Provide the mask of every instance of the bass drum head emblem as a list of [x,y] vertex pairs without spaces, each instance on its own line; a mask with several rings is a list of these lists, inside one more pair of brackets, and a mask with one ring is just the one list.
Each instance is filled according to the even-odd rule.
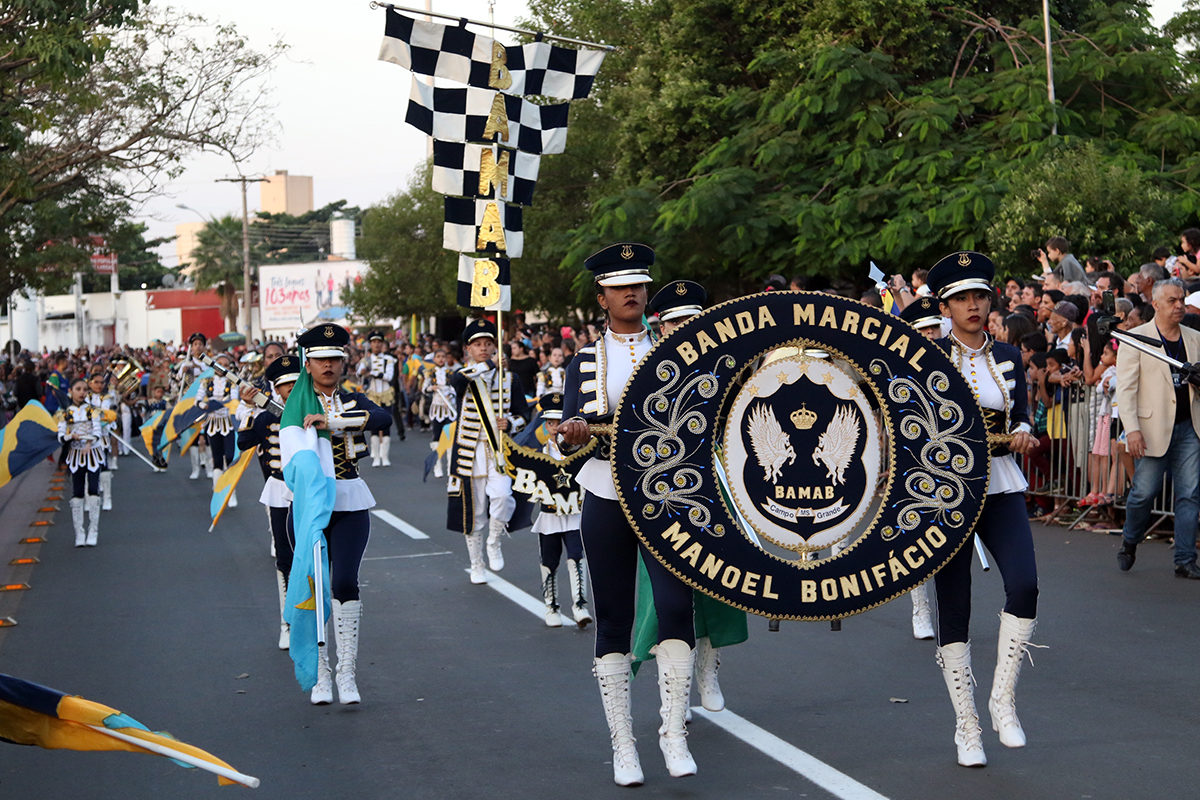
[[723,464],[735,505],[757,534],[780,547],[802,553],[817,551],[844,543],[868,510],[880,477],[882,456],[879,422],[861,385],[831,361],[801,355],[769,362],[754,373],[735,398],[724,435]]

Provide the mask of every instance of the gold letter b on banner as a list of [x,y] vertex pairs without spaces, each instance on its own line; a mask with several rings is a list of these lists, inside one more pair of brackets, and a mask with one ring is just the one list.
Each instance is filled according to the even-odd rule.
[[500,287],[498,280],[500,273],[499,266],[492,260],[475,260],[471,294],[471,307],[475,308],[492,306],[500,302]]

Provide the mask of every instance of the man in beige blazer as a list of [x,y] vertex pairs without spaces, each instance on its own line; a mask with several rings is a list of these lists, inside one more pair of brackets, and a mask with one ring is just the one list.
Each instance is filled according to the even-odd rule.
[[[1118,349],[1116,401],[1127,433],[1127,450],[1137,462],[1128,499],[1122,547],[1117,556],[1120,569],[1127,572],[1134,564],[1137,546],[1147,529],[1153,499],[1160,493],[1165,472],[1170,468],[1174,484],[1175,542],[1175,576],[1200,580],[1196,549],[1197,524],[1200,513],[1200,391],[1164,362],[1123,343]],[[1154,319],[1130,331],[1162,342],[1162,352],[1183,363],[1200,361],[1200,332],[1179,325],[1184,315],[1185,288],[1179,279],[1157,281],[1152,296]]]

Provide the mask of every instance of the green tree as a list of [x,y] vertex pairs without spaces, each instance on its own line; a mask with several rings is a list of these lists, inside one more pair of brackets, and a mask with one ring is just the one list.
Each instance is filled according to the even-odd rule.
[[1069,234],[1073,252],[1081,257],[1094,255],[1109,258],[1118,263],[1137,266],[1147,261],[1154,246],[1172,242],[1183,215],[1172,203],[1170,194],[1145,176],[1136,166],[1123,166],[1105,157],[1095,143],[1090,142],[1078,148],[1056,151],[1036,165],[1013,175],[988,229],[987,240],[994,259],[1016,276],[1035,268],[1029,252],[1044,245],[1049,236]]
[[180,175],[184,159],[199,152],[219,152],[240,163],[273,134],[276,124],[268,113],[264,81],[284,46],[277,44],[262,52],[252,48],[233,26],[210,26],[200,17],[164,9],[140,9],[137,0],[12,0],[0,15],[0,187],[0,295],[45,283],[48,278],[25,268],[42,260],[39,268],[71,268],[73,259],[62,251],[53,266],[34,255],[48,246],[37,226],[53,228],[55,246],[64,247],[68,241],[87,241],[91,235],[118,236],[118,231],[85,227],[96,219],[95,208],[123,201],[134,202],[155,193],[164,180]]
[[[592,188],[576,200],[589,222],[574,229],[561,267],[570,273],[596,247],[625,238],[643,239],[658,250],[657,278],[689,277],[703,282],[717,300],[758,289],[770,272],[863,280],[869,258],[893,272],[927,266],[954,248],[990,249],[988,234],[1011,184],[1062,150],[1093,141],[1101,175],[1109,166],[1130,170],[1166,198],[1172,211],[1159,219],[1161,225],[1195,223],[1200,173],[1200,94],[1196,93],[1198,59],[1182,46],[1194,42],[1198,24],[1155,31],[1144,5],[1080,0],[1055,6],[1056,107],[1046,100],[1041,19],[1016,2],[963,3],[951,8],[926,0],[905,0],[885,6],[863,0],[795,0],[766,4],[743,0],[648,0],[636,3],[533,1],[534,23],[568,35],[603,32],[606,40],[622,48],[607,81],[598,82],[595,100],[601,119],[589,128],[572,127],[569,151],[583,138],[602,137],[605,155]],[[1095,241],[1118,241],[1130,227],[1125,221],[1093,219]],[[1063,175],[1059,186],[1066,197],[1073,192],[1071,175]]]
[[[197,234],[197,245],[192,254],[192,263],[180,267],[194,278],[196,289],[201,290],[211,289],[220,297],[220,312],[230,330],[237,330],[238,306],[237,297],[244,285],[242,235],[242,219],[231,214],[211,221]],[[252,286],[257,280],[257,267],[264,261],[264,247],[252,239],[250,251],[251,280]]]
[[362,236],[357,247],[358,256],[368,262],[371,267],[361,282],[343,295],[357,318],[378,319],[419,314],[452,314],[456,308],[457,272],[457,254],[442,248],[444,212],[443,196],[431,190],[430,167],[426,165],[416,171],[406,191],[398,193],[379,205],[370,207],[363,213]]

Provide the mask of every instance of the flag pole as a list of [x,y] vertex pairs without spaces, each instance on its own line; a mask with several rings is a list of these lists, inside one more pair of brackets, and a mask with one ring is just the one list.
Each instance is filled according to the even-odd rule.
[[153,753],[175,759],[193,766],[213,773],[251,788],[257,788],[261,785],[259,779],[204,760],[178,750],[100,726],[86,725],[92,730],[137,746]]
[[429,10],[417,10],[375,0],[371,0],[369,6],[372,10],[382,8],[395,11],[401,11],[423,16],[432,16],[456,21],[462,24],[472,24],[540,38],[558,41],[608,51],[615,51],[615,46],[565,37],[501,25],[496,25],[468,19],[459,16],[441,13]]
[[497,321],[497,372],[499,407],[497,411],[496,429],[497,441],[500,446],[494,456],[498,469],[507,470],[503,451],[502,437],[504,433],[499,427],[498,423],[500,418],[504,416],[504,362],[502,346],[504,336],[502,302],[498,302],[496,311]]

